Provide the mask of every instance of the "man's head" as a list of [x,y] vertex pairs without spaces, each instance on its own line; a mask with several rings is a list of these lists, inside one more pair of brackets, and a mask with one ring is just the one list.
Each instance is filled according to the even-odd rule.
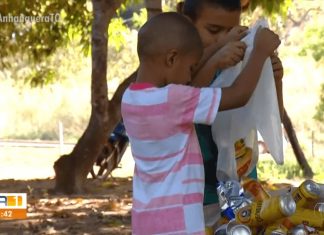
[[240,20],[241,8],[241,4],[240,0],[185,0],[185,1],[182,7],[183,14],[190,18],[194,24],[198,31],[202,40],[204,47],[206,47],[222,39],[226,34],[229,30],[235,26],[239,25]]
[[165,76],[166,83],[186,84],[190,81],[191,75],[191,66],[195,65],[200,59],[202,52],[202,45],[200,37],[197,31],[191,22],[186,18],[179,14],[170,12],[161,14],[154,17],[144,24],[140,30],[138,36],[138,44],[137,48],[139,59],[141,64],[148,63],[155,66],[158,66],[160,71],[162,71]]

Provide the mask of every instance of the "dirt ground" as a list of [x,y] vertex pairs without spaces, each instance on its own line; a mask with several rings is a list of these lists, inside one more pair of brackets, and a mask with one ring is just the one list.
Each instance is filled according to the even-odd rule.
[[[110,234],[114,235],[125,234],[131,234],[131,219],[130,212],[132,204],[132,178],[111,178],[106,181],[88,179],[86,186],[86,191],[80,195],[72,195],[68,197],[65,195],[56,195],[51,192],[55,182],[51,179],[21,180],[0,180],[0,193],[12,193],[16,192],[23,193],[27,193],[28,209],[27,220],[22,220],[0,221],[0,235],[58,234],[69,235],[91,235]],[[291,185],[286,183],[274,184],[270,185],[263,181],[263,185],[269,190],[285,190]]]
[[[122,234],[131,234],[131,219],[130,212],[132,204],[132,178],[134,163],[128,149],[122,160],[119,168],[113,172],[113,177],[106,181],[95,180],[89,177],[88,179],[85,192],[80,195],[73,195],[69,196],[52,194],[51,190],[54,186],[54,177],[53,164],[59,156],[57,149],[50,149],[8,148],[2,147],[0,150],[1,161],[0,170],[0,193],[27,193],[28,212],[26,220],[12,220],[10,221],[0,220],[0,235],[58,234],[67,235],[90,235],[111,234],[115,235]],[[275,185],[263,182],[268,190],[273,190],[285,188],[291,185],[298,186],[297,182],[289,181],[285,180],[285,183],[281,182]]]
[[50,192],[54,185],[54,179],[24,180],[0,180],[0,192],[5,193],[27,193],[28,212],[26,220],[0,220],[0,235],[55,234],[65,235],[80,234],[112,234],[116,235],[121,234],[131,234],[130,224],[131,220],[130,214],[132,193],[131,188],[132,183],[131,178],[114,178],[104,182],[99,180],[89,179],[86,186],[86,192],[81,195],[72,195],[68,197],[64,195],[56,195]]

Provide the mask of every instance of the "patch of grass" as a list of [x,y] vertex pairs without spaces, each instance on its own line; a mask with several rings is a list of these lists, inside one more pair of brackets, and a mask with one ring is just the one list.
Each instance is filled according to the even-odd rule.
[[[0,147],[1,164],[0,179],[26,179],[43,178],[54,177],[54,171],[53,167],[54,163],[60,156],[60,150],[57,148],[42,148],[20,147],[21,148],[13,147]],[[71,147],[66,147],[62,153],[67,153],[71,151]]]
[[[258,163],[257,167],[258,171],[258,176],[260,180],[266,180],[264,181],[270,180],[275,182],[277,180],[282,180],[289,179],[287,180],[303,179],[303,172],[298,163],[294,155],[290,155],[288,150],[285,161],[283,165],[277,165],[270,157],[265,158],[264,159],[262,155]],[[324,158],[307,158],[307,160],[314,173],[314,180],[318,182],[324,182],[324,173],[322,167],[324,164]]]

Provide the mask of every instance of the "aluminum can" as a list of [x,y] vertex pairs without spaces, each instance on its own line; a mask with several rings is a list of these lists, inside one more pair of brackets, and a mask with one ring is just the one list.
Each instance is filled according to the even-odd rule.
[[220,182],[217,187],[217,192],[221,209],[221,213],[222,217],[228,220],[234,219],[235,217],[235,215],[233,209],[230,207],[227,194],[228,194],[228,190],[223,183]]
[[226,209],[221,212],[222,217],[223,217],[229,220],[234,219],[235,219],[235,215],[233,209],[231,207],[227,207]]
[[318,184],[320,189],[320,198],[323,199],[324,199],[324,184]]
[[258,181],[251,178],[246,177],[242,177],[242,185],[246,193],[251,195],[252,196],[254,200],[260,201],[271,198],[270,197],[270,196],[267,192]]
[[243,192],[240,182],[235,180],[229,180],[224,183],[224,186],[226,193],[225,193],[227,198],[236,197],[236,196],[240,196]]
[[324,203],[322,202],[316,204],[314,209],[318,211],[323,214],[324,217]]
[[310,232],[309,235],[324,235],[324,231],[317,230],[313,232]]
[[304,208],[304,209],[308,209],[317,211],[323,214],[324,217],[324,201],[323,203],[322,199],[319,199],[322,201],[313,201],[309,203],[307,203],[307,204]]
[[263,234],[266,235],[286,235],[288,231],[288,229],[279,223],[275,223],[277,224],[274,224],[267,226]]
[[219,182],[219,183],[217,187],[217,191],[219,199],[219,203],[222,210],[222,216],[227,219],[230,220],[235,218],[235,213],[238,209],[247,205],[250,204],[250,201],[244,197],[244,193],[243,189],[238,181],[232,180],[224,182]]
[[303,207],[305,206],[307,202],[312,201],[319,199],[320,195],[320,189],[319,185],[315,182],[311,180],[305,180],[296,190],[292,192],[292,195],[296,203],[297,207]]
[[238,222],[251,226],[259,226],[273,223],[278,220],[291,215],[296,211],[296,205],[291,195],[287,193],[286,195],[282,195],[270,198],[266,200],[262,201],[256,201],[249,206],[241,209],[236,213]]
[[235,220],[231,220],[228,224],[225,224],[220,227],[215,231],[215,235],[251,235],[252,233],[249,227],[245,225],[237,223]]
[[238,222],[243,224],[252,225],[252,205],[249,205],[240,209],[236,212],[236,218]]
[[285,219],[288,220],[289,220],[291,224],[297,225],[302,224],[319,229],[324,229],[324,217],[323,213],[319,212],[319,211],[301,208],[297,208],[296,212],[292,215]]
[[301,225],[297,226],[289,230],[288,234],[293,235],[308,235],[308,232],[307,227],[306,229],[303,225],[299,226]]

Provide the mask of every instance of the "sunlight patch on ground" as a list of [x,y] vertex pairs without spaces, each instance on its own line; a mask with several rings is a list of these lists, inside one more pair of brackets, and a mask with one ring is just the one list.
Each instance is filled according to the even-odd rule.
[[[55,174],[53,167],[54,163],[60,156],[60,150],[57,148],[51,148],[9,147],[0,147],[0,158],[1,162],[0,171],[0,179],[22,179],[26,180],[29,179],[54,178]],[[134,165],[134,161],[131,155],[130,148],[128,148],[125,153],[121,161],[120,166],[122,168],[118,168],[112,173],[113,177],[131,177],[133,174]],[[68,153],[73,149],[70,147],[65,147],[63,150],[63,155]]]

